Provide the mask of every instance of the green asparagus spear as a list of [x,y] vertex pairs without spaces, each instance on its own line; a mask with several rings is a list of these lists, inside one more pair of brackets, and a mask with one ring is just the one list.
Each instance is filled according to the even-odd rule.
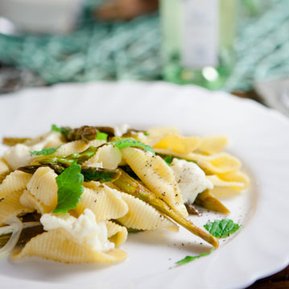
[[218,240],[213,236],[201,229],[196,226],[191,222],[174,210],[165,202],[161,199],[157,197],[139,182],[135,180],[127,174],[124,171],[120,170],[121,174],[113,183],[121,190],[138,198],[151,205],[161,213],[174,221],[188,230],[192,233],[198,236],[216,248],[218,247]]

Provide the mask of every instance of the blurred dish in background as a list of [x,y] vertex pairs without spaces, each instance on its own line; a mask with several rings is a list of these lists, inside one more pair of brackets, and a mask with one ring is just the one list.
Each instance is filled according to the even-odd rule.
[[72,30],[75,26],[77,18],[81,10],[81,7],[83,0],[51,0],[47,1],[33,0],[0,0],[0,15],[11,21],[20,32],[24,31],[38,33],[66,33]]
[[283,79],[275,80],[264,82],[260,82],[255,85],[256,90],[260,96],[268,106],[278,110],[288,116],[289,116],[289,78],[287,79]]

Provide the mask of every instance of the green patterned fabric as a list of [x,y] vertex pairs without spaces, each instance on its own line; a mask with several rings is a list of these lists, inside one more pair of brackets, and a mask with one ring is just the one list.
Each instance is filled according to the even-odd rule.
[[[15,36],[0,35],[0,62],[30,70],[36,73],[48,84],[63,82],[79,82],[97,80],[130,79],[150,80],[161,79],[162,66],[160,54],[161,38],[158,14],[140,17],[129,22],[117,23],[113,24],[96,22],[90,16],[92,7],[99,4],[99,0],[90,0],[84,10],[83,22],[76,31],[69,35],[59,36],[35,36],[31,35]],[[241,31],[236,41],[236,48],[237,60],[235,69],[225,88],[229,90],[250,90],[254,82],[272,78],[284,77],[289,76],[289,0],[270,0],[274,5],[259,17],[248,17],[241,27]],[[253,6],[251,12],[252,11],[258,6]]]

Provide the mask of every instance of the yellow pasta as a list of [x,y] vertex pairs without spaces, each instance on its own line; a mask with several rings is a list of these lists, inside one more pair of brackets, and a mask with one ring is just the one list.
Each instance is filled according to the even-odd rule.
[[208,177],[214,185],[214,187],[211,191],[211,193],[215,195],[217,197],[225,198],[230,197],[232,197],[248,188],[249,184],[249,179],[247,175],[242,172],[238,171],[230,173],[210,176],[208,176]]
[[180,135],[176,134],[167,134],[156,143],[153,146],[154,148],[159,149],[165,150],[167,154],[173,153],[186,154],[187,154],[194,151],[200,146],[201,142],[201,138],[197,137],[184,137]]
[[164,217],[155,209],[146,203],[139,199],[125,193],[122,193],[122,197],[128,205],[128,211],[126,215],[118,219],[119,222],[126,227],[139,230],[154,230],[160,228],[166,228],[170,229],[174,231],[178,230],[178,227],[173,223]]
[[8,174],[0,185],[0,198],[3,197],[8,194],[15,192],[22,191],[25,189],[27,184],[31,178],[31,175],[27,173],[21,172],[23,171],[19,171],[15,170],[17,171],[11,172],[9,175]]
[[80,216],[86,208],[90,209],[95,215],[97,221],[101,221],[120,218],[125,215],[128,211],[128,207],[125,201],[121,198],[121,194],[116,190],[111,188],[104,184],[101,184],[97,182],[91,182],[86,184],[85,188],[80,200],[75,210],[76,214]]
[[62,229],[55,229],[38,235],[30,240],[25,246],[18,254],[14,255],[14,259],[20,259],[26,257],[35,256],[59,262],[70,263],[100,263],[109,264],[119,262],[126,258],[126,253],[119,249],[113,249],[107,252],[97,251],[93,250],[92,248],[85,244],[80,244],[74,241],[69,233]]
[[173,172],[170,168],[164,161],[161,157],[152,154],[139,149],[133,148],[127,148],[122,150],[123,157],[127,163],[147,187],[157,196],[164,200],[183,215],[183,216],[187,216],[187,211],[183,203],[182,196],[179,189],[174,176]]
[[0,158],[0,182],[3,181],[4,178],[9,174],[10,170],[8,166],[4,160],[2,159],[4,158]]
[[228,143],[228,141],[227,137],[223,136],[213,136],[209,137],[203,137],[201,138],[201,142],[197,150],[199,152],[207,154],[213,154],[218,153],[224,150]]
[[36,209],[41,213],[46,213],[51,211],[56,208],[57,204],[57,189],[58,191],[56,180],[57,175],[51,168],[47,167],[39,167],[36,171],[27,185],[27,189],[34,199],[38,204]]
[[57,156],[67,156],[74,153],[79,153],[85,150],[90,146],[94,146],[97,147],[104,143],[104,141],[98,140],[87,142],[80,140],[76,140],[78,141],[73,141],[62,145],[58,148],[55,154]]
[[34,211],[29,208],[22,205],[19,200],[21,195],[22,195],[22,191],[17,191],[10,193],[0,198],[0,226],[4,225],[2,224],[7,224],[10,218],[27,213],[32,211]]
[[120,151],[118,149],[111,145],[105,145],[98,149],[98,150],[95,155],[90,159],[84,163],[85,166],[100,167],[113,170],[117,168],[121,162],[122,158]]
[[127,227],[121,226],[111,221],[107,221],[106,224],[108,232],[108,237],[109,241],[114,243],[116,247],[118,247],[126,241],[128,233],[128,232],[126,228]]
[[173,127],[157,127],[155,128],[149,128],[151,129],[147,130],[146,143],[152,146],[156,143],[162,138],[168,134],[179,134],[179,132],[177,128]]

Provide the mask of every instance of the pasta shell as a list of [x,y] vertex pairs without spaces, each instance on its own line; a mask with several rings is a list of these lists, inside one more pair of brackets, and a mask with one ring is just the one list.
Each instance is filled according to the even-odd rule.
[[8,194],[19,191],[23,191],[26,187],[27,184],[31,178],[31,175],[27,173],[21,172],[23,171],[17,171],[17,170],[6,176],[6,177],[3,181],[0,186],[0,198],[3,197]]
[[80,216],[86,208],[90,209],[95,215],[97,221],[102,221],[119,218],[125,215],[128,211],[128,207],[125,201],[121,197],[120,192],[105,185],[97,182],[90,182],[85,184],[84,192],[83,192],[80,200],[75,210],[76,214]]
[[5,177],[9,174],[10,170],[8,166],[5,161],[1,158],[0,159],[0,183],[2,182]]
[[63,229],[50,230],[52,231],[45,232],[31,239],[19,253],[13,256],[14,260],[25,258],[23,257],[35,256],[54,261],[65,263],[73,263],[77,264],[84,263],[100,263],[109,264],[118,262],[123,261],[126,257],[126,253],[119,249],[113,249],[109,251],[105,252],[96,251],[91,248],[87,245],[78,243],[72,240],[71,235]]
[[123,157],[127,163],[141,180],[155,195],[164,200],[173,208],[180,212],[183,216],[187,217],[187,212],[185,207],[183,204],[182,196],[179,189],[175,179],[173,171],[171,169],[161,157],[153,155],[150,153],[139,149],[133,148],[127,148],[122,150]]
[[248,188],[249,184],[250,184],[248,176],[242,172],[238,171],[230,173],[211,176],[207,177],[214,183],[214,187],[211,191],[214,195],[221,198],[225,198],[232,197],[244,190]]
[[212,136],[210,137],[203,137],[202,136],[200,145],[198,148],[198,152],[204,153],[207,154],[213,154],[218,153],[224,150],[228,143],[228,141],[227,137],[223,136]]
[[16,216],[33,211],[33,210],[22,205],[19,200],[21,195],[22,195],[22,191],[17,191],[12,193],[8,194],[0,199],[0,226],[7,223],[8,220],[13,217]]
[[223,174],[219,174],[218,177],[223,180],[226,181],[231,182],[235,182],[242,183],[244,187],[244,188],[248,188],[250,184],[250,180],[248,176],[243,172],[239,171],[235,171],[231,172]]
[[119,149],[115,147],[112,145],[106,145],[100,148],[99,148],[97,152],[94,157],[93,157],[84,163],[85,166],[100,167],[113,170],[116,169],[121,162],[122,157]]
[[19,200],[22,205],[27,208],[31,209],[32,211],[36,210],[37,212],[41,212],[43,211],[43,207],[39,202],[28,190],[24,190]]
[[234,189],[232,190],[240,191],[244,189],[245,188],[245,184],[241,182],[239,182],[227,181],[223,180],[216,175],[211,175],[213,176],[207,176],[208,179],[212,182],[214,186],[220,187],[224,187]]
[[114,243],[116,247],[118,247],[123,243],[126,241],[128,233],[126,227],[122,226],[119,225],[111,221],[107,221],[106,224],[108,232],[108,237],[109,241]]
[[159,141],[160,139],[169,134],[179,134],[179,131],[174,127],[159,127],[155,128],[152,128],[147,131],[148,134],[147,139],[147,144],[152,145],[153,145]]
[[162,138],[155,144],[153,146],[154,148],[159,149],[166,150],[166,153],[169,154],[172,152],[183,154],[187,154],[194,151],[200,146],[201,142],[201,138],[197,137],[184,137],[177,134],[168,134]]
[[89,146],[93,146],[97,147],[106,142],[105,141],[97,140],[96,140],[88,142],[85,142],[81,140],[76,140],[78,141],[73,141],[62,145],[58,148],[55,154],[57,156],[67,156],[74,153],[78,153],[82,152],[88,148]]
[[241,166],[241,164],[239,160],[235,157],[227,153],[220,153],[208,156],[206,156],[194,153],[190,153],[185,157],[187,160],[191,160],[197,162],[197,163],[201,168],[210,173],[215,174],[219,174],[232,172],[238,170]]
[[57,204],[57,197],[58,199],[57,193],[58,189],[56,181],[57,174],[49,167],[39,167],[36,171],[27,185],[27,188],[29,192],[35,199],[38,204],[38,209],[42,214],[50,212],[56,208]]
[[173,223],[160,214],[157,210],[148,204],[137,198],[131,195],[122,192],[122,197],[128,205],[128,213],[123,217],[118,219],[119,222],[128,228],[140,230],[154,230],[160,228],[166,228],[170,229],[174,231],[178,230],[178,226]]

